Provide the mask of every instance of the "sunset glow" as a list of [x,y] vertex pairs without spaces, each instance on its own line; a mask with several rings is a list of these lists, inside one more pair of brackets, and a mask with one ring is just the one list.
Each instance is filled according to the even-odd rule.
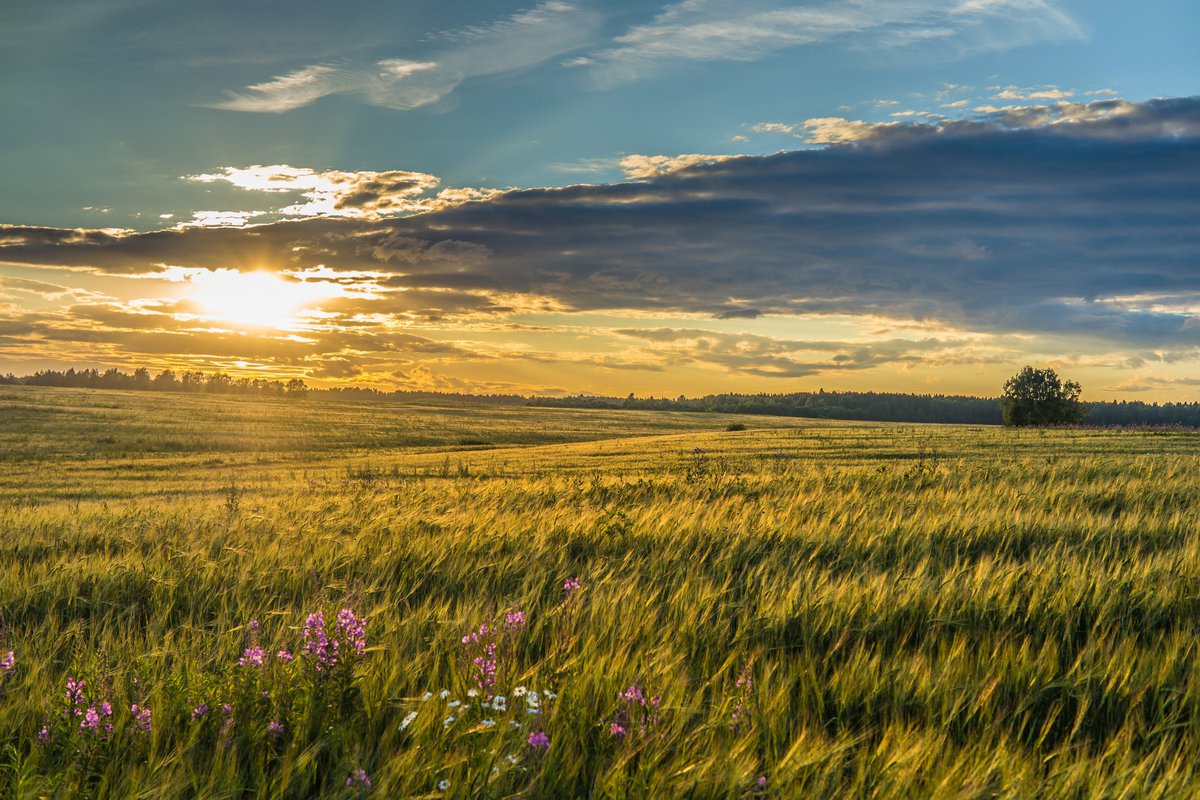
[[200,305],[204,312],[214,320],[243,326],[282,329],[288,329],[297,326],[304,311],[320,301],[342,294],[338,288],[329,284],[288,281],[267,272],[242,273],[236,270],[217,270],[194,275],[189,282],[188,297]]

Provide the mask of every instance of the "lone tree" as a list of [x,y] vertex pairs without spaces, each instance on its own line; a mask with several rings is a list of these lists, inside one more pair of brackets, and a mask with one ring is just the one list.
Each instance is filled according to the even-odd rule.
[[1036,369],[1026,365],[1021,371],[1006,382],[1000,401],[1003,425],[1009,426],[1069,424],[1080,422],[1087,413],[1087,406],[1078,399],[1081,391],[1080,384],[1072,381],[1062,382],[1053,369]]

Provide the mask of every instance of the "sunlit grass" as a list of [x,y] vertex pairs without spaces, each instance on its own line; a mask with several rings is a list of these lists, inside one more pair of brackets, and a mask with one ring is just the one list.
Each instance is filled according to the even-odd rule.
[[[3,402],[59,411],[0,431],[25,456],[4,461],[0,524],[0,655],[12,649],[17,665],[0,680],[0,796],[352,797],[365,789],[349,779],[361,768],[372,783],[368,796],[617,797],[1193,797],[1200,786],[1200,682],[1196,641],[1200,626],[1200,469],[1195,435],[787,422],[791,427],[725,432],[726,418],[468,408],[425,409],[200,398],[152,398],[162,422],[141,415],[143,395],[31,391]],[[231,746],[189,719],[198,696],[234,692],[251,620],[259,620],[273,688],[298,691],[279,743],[257,729]],[[300,652],[306,615],[346,607],[366,617],[367,643],[343,703],[317,691],[309,661],[285,667],[270,660],[280,648]],[[86,671],[119,701],[106,757],[87,760],[36,743],[70,676]],[[528,624],[505,637],[495,691],[509,700],[502,714],[479,706],[453,714],[477,678],[461,637],[516,608]],[[535,725],[512,694],[517,686],[555,693]],[[652,725],[619,696],[633,685],[662,698]],[[133,731],[129,704],[139,699],[155,716],[151,736]],[[392,427],[436,441],[370,443]],[[115,444],[89,445],[107,415]],[[534,730],[545,731],[548,751],[528,744]],[[569,577],[583,585],[569,600],[562,585]],[[160,446],[177,438],[192,443],[180,452]],[[460,446],[468,431],[488,444]]]

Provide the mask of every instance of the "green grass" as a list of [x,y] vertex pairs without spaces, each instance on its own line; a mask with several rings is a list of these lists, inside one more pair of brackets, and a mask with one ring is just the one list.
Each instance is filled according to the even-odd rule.
[[[374,785],[368,796],[559,797],[1185,798],[1200,795],[1200,526],[1200,461],[1196,434],[848,424],[754,418],[748,431],[725,431],[732,417],[455,406],[439,408],[19,389],[0,393],[0,636],[18,664],[0,683],[0,797],[353,797],[345,777],[362,767]],[[298,647],[307,613],[343,607],[367,616],[368,650],[338,684],[316,678],[305,659],[251,674],[235,665],[257,618],[266,651]],[[472,670],[460,639],[513,607],[525,611],[529,626],[503,640],[497,691],[511,699],[497,727],[474,730],[479,704],[444,729],[448,698],[466,701]],[[66,676],[82,674],[116,706],[112,738],[92,743],[58,722]],[[635,683],[662,697],[656,725],[615,740],[609,733],[621,690]],[[224,742],[215,723],[189,719],[196,701],[236,697],[238,732]],[[529,716],[511,690],[520,684],[558,694]],[[151,736],[132,731],[128,705],[139,701],[155,713]],[[34,744],[48,712],[60,728],[52,745]],[[552,742],[545,755],[530,749],[525,738],[540,726]],[[261,726],[285,716],[287,734],[271,743]],[[570,576],[585,587],[565,603],[561,583]],[[747,719],[736,732],[729,721],[738,703]],[[754,680],[749,692],[735,686],[743,671]]]

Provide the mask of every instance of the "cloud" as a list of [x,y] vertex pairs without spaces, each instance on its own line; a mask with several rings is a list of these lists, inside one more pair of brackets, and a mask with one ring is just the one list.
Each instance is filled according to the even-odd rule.
[[185,180],[205,183],[224,182],[245,190],[273,193],[297,193],[303,201],[278,208],[271,212],[197,212],[196,218],[185,226],[210,224],[245,225],[252,218],[269,214],[297,217],[339,217],[376,219],[397,214],[416,212],[489,196],[483,190],[445,190],[434,198],[426,195],[440,184],[438,177],[424,173],[398,170],[380,172],[364,171],[315,170],[284,165],[253,165],[245,167],[223,167],[218,172],[184,176]]
[[650,329],[618,329],[613,333],[647,343],[636,363],[661,361],[672,366],[695,364],[718,367],[732,374],[780,378],[794,378],[848,371],[861,371],[886,366],[907,366],[970,362],[977,363],[985,358],[984,348],[968,340],[945,340],[936,338],[863,341],[797,340],[744,333],[728,333],[699,329],[654,328]]
[[892,112],[891,117],[900,119],[920,117],[932,121],[926,125],[904,124],[898,121],[874,122],[837,117],[810,118],[800,123],[758,123],[751,130],[791,135],[812,145],[821,145],[876,141],[895,141],[901,138],[923,138],[933,134],[950,136],[1001,130],[1039,129],[1081,138],[1112,138],[1118,140],[1170,137],[1194,137],[1200,134],[1200,110],[1193,99],[1157,99],[1148,103],[1137,103],[1121,99],[1004,106],[985,105],[974,107],[977,117],[951,120],[939,114],[921,111]]
[[[1118,100],[993,112],[968,120],[808,125],[797,130],[838,143],[763,157],[734,157],[649,176],[637,182],[501,192],[482,200],[402,218],[312,218],[246,228],[201,228],[144,233],[0,227],[0,261],[138,275],[165,273],[169,265],[185,268],[273,269],[295,273],[318,266],[333,274],[369,274],[386,293],[371,307],[419,318],[423,303],[439,318],[509,313],[507,309],[721,317],[841,315],[885,325],[917,324],[988,336],[1021,335],[1139,351],[1200,347],[1200,103],[1200,97],[1133,102]],[[773,353],[783,373],[822,363],[821,359]]]
[[231,227],[240,228],[250,224],[253,219],[266,216],[271,212],[264,211],[227,211],[205,210],[203,211],[195,211],[191,220],[182,222],[177,225],[178,228],[205,227]]
[[1075,92],[1060,89],[1054,86],[1032,87],[1019,87],[1011,85],[998,90],[994,97],[1003,100],[1064,100],[1074,96]]
[[1196,378],[1173,376],[1165,376],[1151,373],[1134,376],[1115,385],[1112,389],[1121,392],[1136,392],[1159,391],[1166,389],[1200,387],[1200,379]]
[[948,3],[935,0],[836,0],[800,6],[780,0],[684,0],[667,7],[651,21],[633,26],[616,38],[611,46],[589,56],[584,64],[602,85],[610,86],[630,81],[674,63],[693,61],[753,61],[787,48],[836,42],[869,49],[927,46],[934,42],[954,54],[1006,48],[1035,41],[1080,38],[1080,27],[1051,0],[960,0]]
[[406,111],[437,104],[451,94],[463,81],[482,76],[525,70],[585,46],[592,38],[601,21],[600,15],[571,3],[546,2],[486,26],[479,26],[431,37],[436,46],[425,59],[388,58],[357,66],[309,65],[237,91],[226,91],[226,99],[212,106],[230,111],[280,113],[304,107],[323,97],[338,94],[352,95],[371,105]]
[[698,165],[711,164],[734,157],[726,155],[685,154],[676,156],[656,155],[635,155],[624,156],[619,162],[626,178],[633,180],[642,180],[682,171]]

